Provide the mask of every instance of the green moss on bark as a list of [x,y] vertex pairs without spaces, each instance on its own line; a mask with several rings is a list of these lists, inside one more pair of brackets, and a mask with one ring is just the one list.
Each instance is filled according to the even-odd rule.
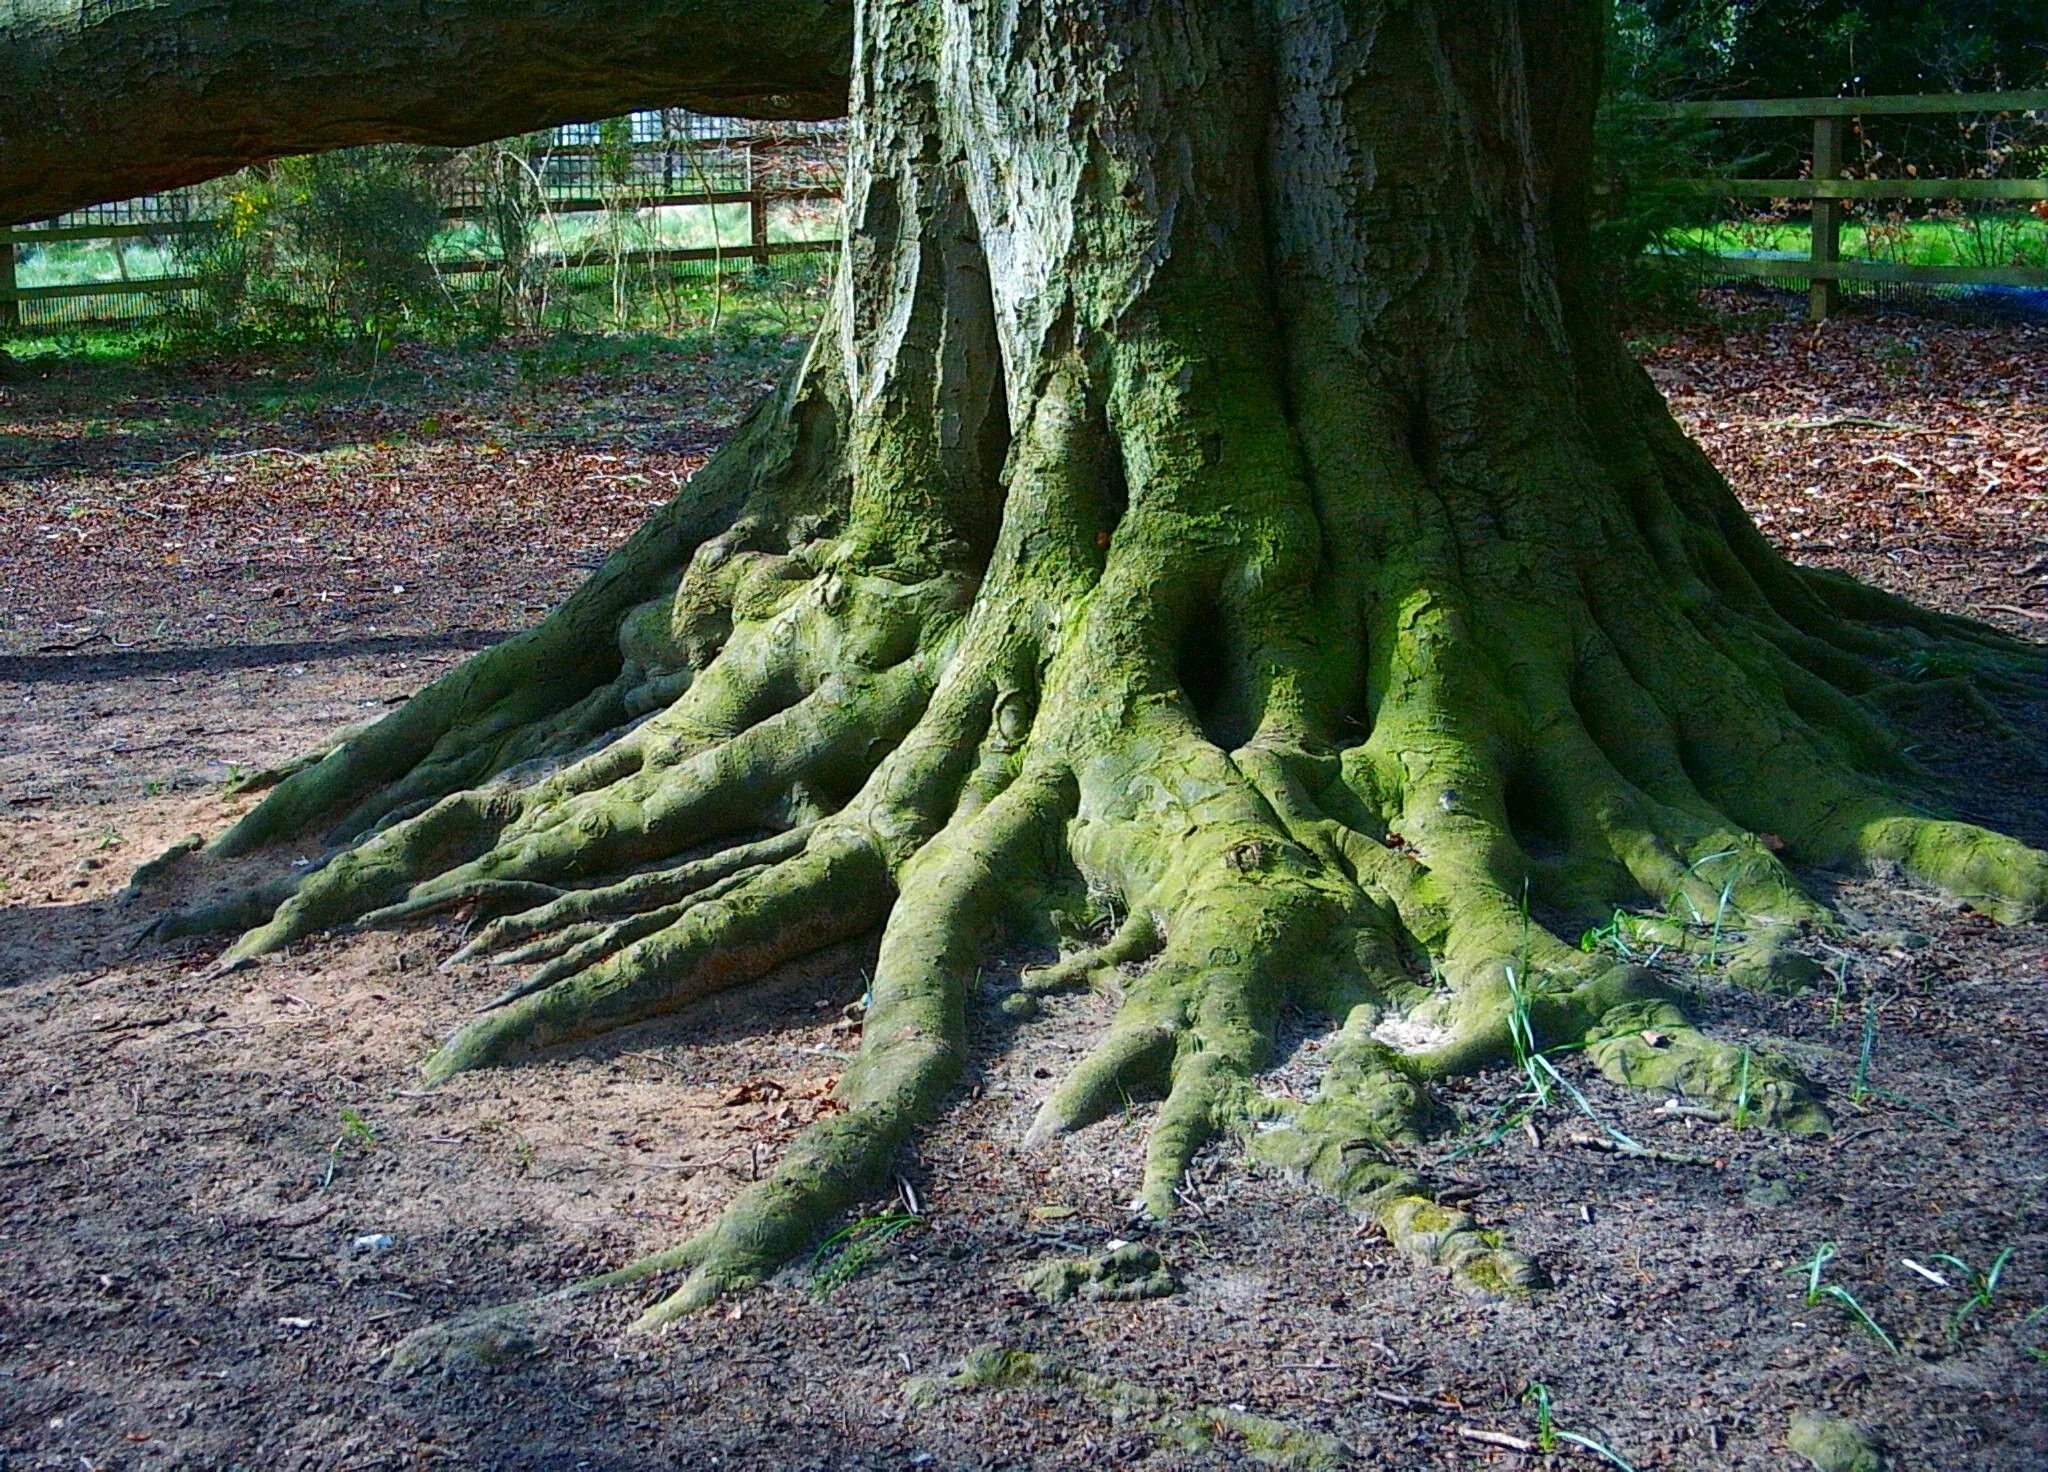
[[[801,368],[679,497],[540,628],[476,659],[280,785],[215,847],[229,854],[289,842],[311,872],[203,918],[253,923],[227,955],[245,961],[324,929],[478,905],[493,917],[469,948],[536,967],[429,1061],[435,1079],[666,1014],[840,939],[881,934],[861,1041],[824,1119],[702,1235],[610,1280],[684,1274],[650,1325],[761,1279],[887,1175],[902,1142],[945,1106],[967,1055],[968,1006],[988,943],[1052,891],[1098,895],[1121,920],[1112,936],[1024,979],[1027,993],[1089,985],[1117,998],[1114,1021],[1042,1102],[1028,1142],[1046,1147],[1139,1096],[1157,1096],[1134,1213],[1168,1216],[1200,1151],[1221,1136],[1329,1191],[1411,1257],[1490,1294],[1527,1290],[1536,1270],[1474,1216],[1432,1203],[1413,1154],[1447,1128],[1434,1091],[1444,1079],[1582,1044],[1610,1078],[1798,1131],[1823,1119],[1790,1066],[1707,1038],[1685,1019],[1658,945],[1750,985],[1796,980],[1796,941],[1828,919],[1791,864],[1890,868],[2009,920],[2040,911],[2048,856],[1935,814],[1881,699],[1902,649],[1935,655],[1987,689],[2048,689],[2041,651],[1785,565],[1681,434],[1606,324],[1580,257],[1584,143],[1597,80],[1597,7],[1504,6],[1442,26],[1435,7],[1294,6],[1278,28],[1263,5],[907,7],[866,4],[847,192],[848,245],[830,319]],[[1312,1098],[1266,1091],[1278,1020],[1289,1011],[1338,1018]],[[1621,907],[1639,944],[1619,960],[1571,942]]]

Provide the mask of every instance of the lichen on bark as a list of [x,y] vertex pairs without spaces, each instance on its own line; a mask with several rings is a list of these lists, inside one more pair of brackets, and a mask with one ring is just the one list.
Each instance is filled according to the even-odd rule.
[[[2009,920],[2040,910],[2048,857],[1938,814],[1886,711],[1917,656],[1992,689],[2042,686],[2040,650],[1782,561],[1670,417],[1605,320],[1584,249],[1584,179],[1602,7],[1335,0],[869,4],[860,7],[845,257],[830,318],[800,369],[689,488],[543,626],[473,661],[280,785],[215,846],[229,854],[323,835],[318,867],[291,886],[186,922],[250,924],[224,958],[238,964],[322,930],[472,905],[488,922],[468,947],[535,967],[427,1062],[434,1079],[674,1011],[841,939],[881,933],[861,1045],[828,1116],[698,1238],[601,1281],[682,1274],[650,1324],[763,1278],[881,1180],[904,1140],[942,1109],[963,1068],[972,978],[991,938],[1091,894],[1125,917],[1112,936],[1023,979],[1026,992],[1095,984],[1119,997],[1109,1031],[1042,1102],[1030,1139],[1043,1146],[1148,1092],[1157,1098],[1135,1211],[1167,1215],[1194,1155],[1220,1133],[1329,1190],[1409,1253],[1487,1292],[1523,1292],[1538,1274],[1496,1231],[1435,1203],[1406,1159],[1446,1128],[1435,1086],[1528,1049],[1577,1042],[1615,1080],[1718,1098],[1789,1129],[1823,1122],[1797,1070],[1700,1034],[1659,974],[1567,942],[1566,918],[1649,904],[1663,930],[1755,985],[1798,979],[1797,941],[1829,918],[1792,866],[1888,866]],[[1278,1016],[1288,1007],[1337,1019],[1318,1096],[1296,1101],[1261,1087]]]

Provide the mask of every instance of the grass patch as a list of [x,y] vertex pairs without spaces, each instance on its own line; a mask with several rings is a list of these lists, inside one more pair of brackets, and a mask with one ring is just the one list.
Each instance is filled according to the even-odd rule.
[[1989,1269],[1980,1272],[1955,1255],[1945,1253],[1937,1255],[1936,1260],[1953,1266],[1964,1279],[1966,1299],[1951,1320],[1949,1334],[1951,1341],[1959,1339],[1970,1318],[1993,1307],[2004,1271],[2015,1253],[2015,1247],[2009,1244],[1996,1257]]
[[820,1297],[829,1296],[864,1271],[881,1249],[904,1231],[926,1227],[928,1221],[921,1215],[904,1212],[890,1212],[869,1216],[850,1223],[820,1244],[813,1257],[812,1292]]
[[341,1130],[328,1148],[325,1171],[321,1183],[322,1191],[331,1185],[339,1163],[343,1156],[352,1149],[359,1149],[367,1153],[379,1148],[379,1140],[374,1130],[356,1109],[344,1106],[340,1115]]
[[783,374],[814,327],[830,279],[822,267],[799,274],[729,273],[723,301],[700,279],[679,290],[683,326],[610,330],[565,327],[454,342],[422,339],[397,344],[268,338],[167,320],[16,333],[0,344],[32,377],[0,413],[0,466],[19,474],[109,462],[140,468],[193,453],[272,447],[323,453],[373,438],[379,443],[438,442],[448,435],[511,446],[538,436],[557,441],[565,431],[605,438],[653,421],[643,412],[622,412],[620,400],[672,395],[687,401],[692,417],[710,422],[738,416]]
[[1809,1308],[1830,1304],[1875,1338],[1896,1357],[1900,1352],[1898,1344],[1845,1286],[1824,1281],[1825,1269],[1840,1255],[1834,1242],[1822,1242],[1817,1247],[1812,1258],[1788,1271],[1805,1274],[1804,1301]]
[[1555,1419],[1552,1395],[1546,1384],[1532,1381],[1524,1395],[1524,1401],[1532,1406],[1537,1422],[1537,1447],[1545,1456],[1555,1452],[1561,1443],[1573,1445],[1587,1451],[1623,1472],[1636,1472],[1635,1467],[1609,1446],[1585,1434],[1558,1426]]
[[[2024,211],[1977,211],[1965,215],[1894,221],[1850,218],[1841,228],[1841,251],[1844,258],[1923,266],[2048,266],[2048,223]],[[1805,217],[1780,220],[1725,221],[1671,232],[1666,238],[1672,248],[1711,255],[1756,253],[1810,256],[1812,243],[1810,223]]]

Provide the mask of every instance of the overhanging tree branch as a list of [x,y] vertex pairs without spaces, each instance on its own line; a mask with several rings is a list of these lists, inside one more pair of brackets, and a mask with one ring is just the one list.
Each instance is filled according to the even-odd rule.
[[851,0],[334,0],[314,6],[271,0],[159,0],[110,6],[71,0],[24,0],[0,9],[0,223],[19,223],[95,203],[194,183],[267,158],[379,142],[461,146],[544,127],[664,105],[755,117],[818,118],[845,111],[852,46]]

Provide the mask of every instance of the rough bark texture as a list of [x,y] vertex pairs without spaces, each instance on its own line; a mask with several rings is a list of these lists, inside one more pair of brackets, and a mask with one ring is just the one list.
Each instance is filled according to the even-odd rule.
[[0,223],[20,223],[90,204],[198,182],[271,157],[380,142],[461,146],[548,126],[664,106],[760,117],[829,117],[844,112],[853,20],[852,0],[397,0],[323,0],[315,5],[261,0],[14,0],[0,7]]
[[[1443,1127],[1431,1087],[1445,1076],[1569,1042],[1617,1080],[1729,1103],[1787,1129],[1826,1123],[1794,1069],[1701,1035],[1658,975],[1559,939],[1626,906],[1638,940],[1700,951],[1757,985],[1798,980],[1797,937],[1827,918],[1787,865],[1889,866],[2009,919],[2041,908],[2048,857],[1928,812],[1885,708],[1914,677],[2040,684],[2038,650],[1781,561],[1679,430],[1602,318],[1580,249],[1600,6],[1298,0],[869,4],[859,18],[846,254],[834,314],[798,374],[681,497],[557,614],[293,776],[217,845],[228,853],[323,835],[316,873],[185,924],[251,926],[225,958],[236,965],[321,929],[473,905],[491,919],[465,948],[532,968],[426,1065],[434,1079],[673,1010],[832,941],[881,929],[862,1047],[831,1115],[701,1237],[620,1275],[685,1274],[653,1322],[763,1276],[873,1184],[958,1078],[975,960],[997,926],[1044,930],[1048,912],[1116,917],[1024,985],[1113,990],[1122,1009],[1094,1054],[1046,1098],[1033,1137],[1045,1143],[1151,1090],[1160,1100],[1135,1210],[1164,1215],[1195,1152],[1220,1131],[1334,1193],[1410,1253],[1495,1293],[1529,1287],[1533,1267],[1466,1213],[1439,1208],[1399,1159]],[[1274,1098],[1258,1082],[1283,1006],[1330,1016],[1336,1037],[1317,1098]]]

